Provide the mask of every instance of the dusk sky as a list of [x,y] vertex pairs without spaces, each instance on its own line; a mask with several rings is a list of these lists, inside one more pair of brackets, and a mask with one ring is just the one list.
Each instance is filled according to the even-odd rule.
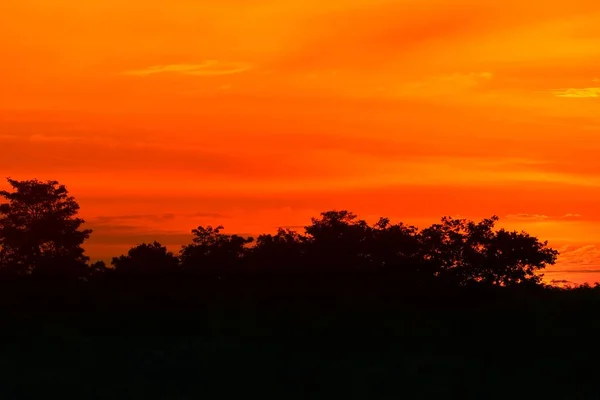
[[325,209],[348,209],[371,222],[381,215],[424,227],[447,215],[478,219],[498,214],[501,226],[528,231],[562,252],[557,265],[549,268],[546,277],[577,282],[600,281],[600,65],[600,2],[596,0],[545,1],[419,0],[127,0],[3,0],[0,15],[0,177],[51,179],[64,183],[80,203],[82,216],[95,231],[86,247],[92,259],[118,255],[139,242],[157,239],[174,250],[191,240],[191,230],[201,224],[224,224],[226,233],[272,233],[278,226],[301,227]]

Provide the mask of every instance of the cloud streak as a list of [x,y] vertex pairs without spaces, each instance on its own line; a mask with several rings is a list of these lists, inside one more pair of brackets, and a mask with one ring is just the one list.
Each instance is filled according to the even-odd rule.
[[251,69],[252,65],[250,63],[238,62],[222,62],[215,60],[208,60],[199,64],[176,64],[152,66],[141,70],[133,70],[124,72],[125,75],[142,76],[148,76],[158,74],[173,73],[196,76],[214,76],[236,74],[245,72]]
[[600,98],[600,87],[591,87],[589,88],[576,88],[558,89],[550,92],[556,97],[569,98]]
[[472,72],[470,73],[457,73],[434,76],[424,80],[405,84],[401,86],[398,94],[402,96],[432,96],[449,95],[468,92],[477,88],[493,78],[493,73],[489,72]]
[[560,216],[550,216],[542,214],[535,214],[522,213],[518,214],[510,214],[505,217],[510,220],[527,221],[549,221],[566,220],[580,219],[583,215],[570,213]]
[[146,220],[154,222],[160,222],[174,219],[175,215],[171,213],[167,213],[160,215],[130,215],[108,216],[99,216],[92,221],[91,222],[95,224],[111,224],[118,221],[130,221],[134,220],[141,221]]

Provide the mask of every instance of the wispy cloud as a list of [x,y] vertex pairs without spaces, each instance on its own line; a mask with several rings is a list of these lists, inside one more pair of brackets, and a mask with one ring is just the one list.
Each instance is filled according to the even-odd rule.
[[540,214],[535,214],[522,213],[518,214],[510,214],[506,216],[506,218],[511,220],[528,221],[544,221],[549,219],[550,217],[546,215]]
[[[184,232],[149,230],[131,226],[124,227],[117,225],[109,225],[95,226],[89,225],[95,231],[87,247],[92,247],[100,245],[110,245],[119,246],[120,250],[125,253],[129,248],[141,243],[149,243],[157,241],[164,245],[169,246],[175,251],[182,245],[191,241],[191,234]],[[108,255],[113,256],[119,254],[113,251]],[[101,253],[95,252],[99,256]]]
[[489,72],[473,72],[469,73],[457,73],[434,76],[421,81],[412,82],[402,85],[399,92],[400,95],[422,95],[426,96],[431,95],[437,95],[454,94],[458,92],[464,92],[476,88],[485,82],[493,79],[493,73]]
[[596,98],[600,97],[600,87],[591,87],[589,88],[572,88],[552,90],[551,92],[555,97],[574,98]]
[[579,245],[566,245],[558,248],[560,255],[557,264],[557,270],[563,268],[569,271],[578,269],[592,272],[589,270],[597,269],[600,264],[600,247],[596,244],[583,244]]
[[176,64],[152,66],[144,69],[127,71],[123,74],[138,76],[147,76],[155,74],[168,73],[175,73],[198,76],[211,76],[235,74],[244,72],[252,68],[252,64],[241,62],[222,62],[215,60],[208,60],[199,64]]
[[[578,274],[593,273],[600,273],[600,269],[596,268],[592,269],[574,269],[554,270],[551,272],[556,273],[574,273]],[[561,283],[560,279],[558,282]],[[567,282],[571,282],[569,281],[564,281]]]
[[228,218],[227,216],[221,213],[215,212],[200,212],[196,213],[190,215],[193,217],[208,218]]
[[291,231],[298,230],[302,230],[306,227],[302,225],[286,225],[284,226],[279,226],[273,227],[278,229],[280,229],[278,228],[293,230]]
[[171,213],[167,213],[159,215],[130,215],[108,216],[98,216],[97,218],[89,222],[96,224],[112,224],[119,221],[133,221],[131,220],[140,221],[147,220],[155,222],[160,222],[174,219],[175,215]]
[[78,142],[83,139],[79,137],[65,136],[46,135],[36,134],[33,135],[29,136],[29,141],[34,142],[58,142],[67,143]]
[[573,214],[569,213],[559,218],[563,219],[578,218],[582,217],[582,215],[578,214]]
[[92,136],[67,136],[55,135],[37,134],[33,134],[25,138],[30,142],[35,143],[52,143],[75,144],[81,144],[85,143],[99,145],[104,145],[112,143],[109,139],[100,137]]
[[583,217],[580,214],[568,213],[561,216],[550,216],[542,214],[518,213],[520,214],[510,214],[505,217],[510,220],[527,221],[539,221],[560,220],[570,220],[579,218]]

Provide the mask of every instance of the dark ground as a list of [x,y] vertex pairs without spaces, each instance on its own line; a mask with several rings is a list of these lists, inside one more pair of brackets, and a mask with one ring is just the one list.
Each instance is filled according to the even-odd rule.
[[4,306],[1,315],[0,399],[55,398],[104,399],[292,398],[313,399],[355,398],[362,399],[479,398],[513,398],[600,399],[600,387],[597,342],[600,337],[600,322],[597,296],[560,292],[535,294],[495,298],[447,295],[426,301],[398,302],[370,297],[338,299],[309,297],[219,296],[211,295],[185,307],[172,305],[160,307],[144,301],[92,306],[87,303],[68,308],[46,302],[47,308]]

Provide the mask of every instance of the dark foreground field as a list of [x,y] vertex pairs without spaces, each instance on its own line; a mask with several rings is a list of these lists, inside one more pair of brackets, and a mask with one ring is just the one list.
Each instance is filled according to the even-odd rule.
[[523,398],[600,399],[600,387],[597,343],[600,338],[599,298],[595,290],[562,292],[542,290],[532,293],[488,294],[459,292],[392,300],[383,296],[352,295],[342,296],[278,294],[234,293],[212,291],[185,305],[166,301],[161,307],[158,293],[146,293],[144,298],[113,294],[113,301],[84,299],[79,305],[56,294],[52,300],[40,294],[26,306],[4,301],[1,317],[0,399],[47,398],[118,399],[279,398],[327,399],[348,398],[368,399],[469,398]]

